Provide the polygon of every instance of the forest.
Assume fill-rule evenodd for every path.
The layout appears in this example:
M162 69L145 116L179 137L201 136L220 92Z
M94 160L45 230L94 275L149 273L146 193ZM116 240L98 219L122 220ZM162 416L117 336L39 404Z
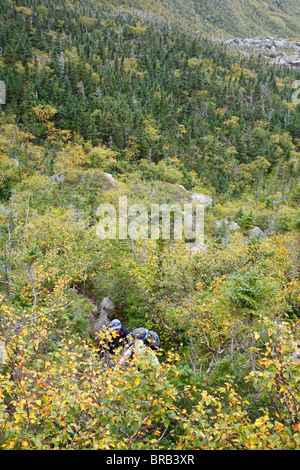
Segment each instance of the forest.
M0 79L6 85L6 101L0 109L0 450L291 450L300 449L300 107L296 86L300 83L300 69L269 65L260 54L246 55L230 51L224 43L209 36L224 27L229 34L240 33L235 24L217 23L217 31L209 24L202 34L187 26L191 2L135 2L83 0L2 0L0 4ZM195 239L162 239L100 239L97 233L100 204L112 204L118 212L119 198L127 196L128 204L143 204L149 212L153 204L182 204L196 200L199 194L205 201L204 243L198 245ZM115 304L115 314L130 331L141 326L155 331L162 342L157 354L161 366L113 370L99 360L94 317L105 297ZM290 14L287 29L297 41L300 37L289 0ZM274 18L275 24L260 24L261 30L286 32Z

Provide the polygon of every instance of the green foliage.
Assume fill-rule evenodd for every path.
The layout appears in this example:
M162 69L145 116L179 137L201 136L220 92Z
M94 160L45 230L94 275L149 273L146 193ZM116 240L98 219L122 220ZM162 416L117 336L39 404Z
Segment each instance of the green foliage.
M137 171L146 179L185 184L189 189L195 186L212 187L217 194L239 195L253 187L259 195L270 181L268 188L284 191L283 184L287 186L292 198L297 199L290 184L297 184L297 132L298 110L291 106L292 84L298 77L297 71L273 70L259 59L242 59L227 53L224 46L195 35L187 27L185 32L174 24L171 30L162 19L158 35L150 15L144 18L145 25L131 13L114 12L118 1L109 8L100 2L89 4L90 16L80 5L78 15L67 4L58 6L51 0L40 9L32 0L24 0L20 6L9 9L9 1L3 4L0 42L3 52L0 64L0 77L7 81L7 102L1 120L3 127L0 143L0 157L6 169L0 190L7 190L12 182L34 172L50 175L64 171L95 169L115 174L128 174ZM209 24L211 4L198 5L188 4L185 11L194 11L196 18L206 18L205 25ZM153 1L150 6L162 11L162 16L176 11L171 1L168 9ZM223 4L213 6L214 16L225 12ZM236 11L237 5L228 2L228 11ZM25 24L27 28L24 41L19 40ZM255 4L244 9L257 12ZM281 7L273 6L277 14L282 14ZM238 6L239 16L245 10ZM70 45L68 35L75 39ZM216 24L217 32L224 27ZM259 10L264 11L265 7L262 3ZM231 28L234 16L230 20Z
M253 220L254 218L252 213L244 214L244 212L242 216L238 218L239 222L239 223L244 234L244 235L248 235L251 228L253 228Z
M244 274L239 274L238 276L234 276L228 283L226 291L228 298L234 309L238 311L242 315L251 316L256 314L270 299L276 287L276 286L266 279L263 273L254 268L247 270Z
M284 9L278 1L176 2L97 2L17 0L0 2L0 78L7 84L7 102L0 115L0 344L1 350L0 379L0 449L78 450L285 449L299 449L299 383L297 347L299 340L299 108L291 103L293 81L300 79L298 70L271 67L258 57L248 58L229 53L223 44L205 38L206 34L238 35L244 22L242 34L298 33L296 1L286 1ZM96 231L98 206L103 202L113 204L118 213L119 196L128 196L128 204L143 203L149 211L154 203L181 203L190 201L194 192L211 196L214 202L205 209L205 247L197 246L189 240L99 240ZM145 362L115 371L99 359L96 344L94 308L107 296L116 304L116 314L129 329L142 326L155 330L161 339L158 369ZM248 239L254 225L264 230L268 237L257 240ZM218 220L239 223L236 230L227 230L227 222L217 231ZM112 357L113 365L121 357Z

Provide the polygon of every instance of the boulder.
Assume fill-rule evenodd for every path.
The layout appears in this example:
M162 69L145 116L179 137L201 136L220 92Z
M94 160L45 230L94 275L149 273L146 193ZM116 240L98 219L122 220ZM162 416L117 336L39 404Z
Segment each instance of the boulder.
M115 180L112 175L108 173L104 173L104 174L110 182L115 189L117 186L117 184Z
M99 332L104 325L108 325L110 321L114 318L115 314L115 306L113 302L107 297L102 300L100 307L100 313L99 317L95 323L94 326L94 330L96 333Z
M92 310L92 312L93 316L97 318L99 314L99 308L95 305Z
M229 242L231 233L236 231L240 229L240 227L237 223L233 221L229 222L228 219L221 219L216 221L216 235L222 236L223 241L226 245ZM223 228L223 232L222 234L222 230Z
M228 228L231 231L236 231L240 229L240 226L235 222L233 221L229 223Z
M252 238L257 238L266 239L267 237L267 236L259 227L255 226L251 231L250 229L249 237Z
M232 221L230 222L226 219L221 219L216 221L216 226L218 230L223 226L225 225L228 230L232 231L236 231L240 229L240 227L236 222Z
M58 173L60 174L55 174L51 176L50 176L49 180L57 184L61 183L66 179L67 175L64 173Z
M198 202L205 205L205 206L212 205L213 201L213 199L206 195L199 193L192 193L191 196L191 202L193 203Z
M222 227L222 225L228 225L228 220L226 219L221 219L216 221L216 226L218 229Z
M195 244L187 244L188 246L189 251L192 252L206 251L208 249L208 245L200 242L199 242Z

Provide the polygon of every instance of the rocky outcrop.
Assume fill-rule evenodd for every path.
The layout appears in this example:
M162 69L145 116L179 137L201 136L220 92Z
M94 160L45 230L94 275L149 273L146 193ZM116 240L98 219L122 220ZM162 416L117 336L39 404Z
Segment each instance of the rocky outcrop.
M58 184L63 183L63 182L66 178L67 177L65 173L57 173L59 174L55 174L49 177L49 179L50 181L55 183Z
M200 242L196 243L187 243L187 246L190 252L195 253L206 251L208 249L208 245L204 243Z
M251 238L255 238L266 239L267 237L267 236L259 227L255 226L250 232L249 237Z
M72 186L77 184L84 185L89 189L93 189L94 185L100 186L104 190L115 188L117 187L117 183L113 177L110 173L106 173L96 169L82 170L77 170L73 169L75 170L66 171L59 173L53 175L49 177L49 181L53 182L57 184L65 183L65 185L72 185Z
M191 196L191 202L193 203L200 202L198 203L203 204L206 206L212 205L213 201L213 199L206 195L199 193L192 193Z
M228 219L221 219L216 221L216 234L218 237L222 237L225 244L227 244L230 240L230 238L231 234L239 230L241 228L240 227L237 223L233 221L229 221Z
M249 52L259 52L264 54L265 58L273 64L300 68L300 41L291 41L283 39L275 39L269 36L262 36L264 37L248 38L236 38L225 41L224 44L234 48L238 48L243 54L249 55Z
M115 315L115 306L113 302L107 297L105 297L102 301L100 307L100 309L95 310L93 313L99 316L97 320L94 325L94 329L95 333L98 333L104 325L106 325L112 320Z
M104 174L111 184L113 188L117 188L117 184L115 180L112 175L108 173L104 173Z
M240 227L236 222L232 221L230 222L226 219L216 220L216 227L218 232L224 225L228 230L233 231L239 230L240 228Z

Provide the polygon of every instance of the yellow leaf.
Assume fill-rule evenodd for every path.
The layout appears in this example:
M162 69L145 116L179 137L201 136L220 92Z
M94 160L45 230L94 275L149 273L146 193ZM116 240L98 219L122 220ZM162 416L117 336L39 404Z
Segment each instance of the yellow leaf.
M134 381L135 385L138 385L140 382L140 378L138 377L136 377Z

